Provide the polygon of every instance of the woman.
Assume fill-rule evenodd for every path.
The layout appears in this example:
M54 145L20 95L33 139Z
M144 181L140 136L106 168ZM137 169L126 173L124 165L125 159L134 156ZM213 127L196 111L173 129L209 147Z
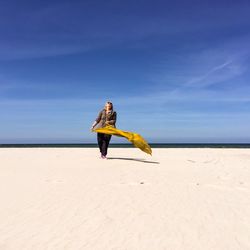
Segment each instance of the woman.
M98 115L91 128L93 130L95 126L99 123L100 123L100 126L98 127L104 127L108 125L115 127L116 119L117 115L115 111L113 111L113 105L110 101L106 102L104 109L101 110ZM102 159L107 159L107 156L106 158L108 148L112 135L105 134L101 133L97 133L97 139Z

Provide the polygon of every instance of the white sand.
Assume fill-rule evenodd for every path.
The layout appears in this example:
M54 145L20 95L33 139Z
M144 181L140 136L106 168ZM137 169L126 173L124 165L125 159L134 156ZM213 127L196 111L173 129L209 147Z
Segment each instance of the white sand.
M208 250L245 250L250 249L250 149L154 149L152 157L134 148L127 149L109 148L109 156L113 159L103 160L98 158L99 154L97 148L25 148L0 148L0 250L76 250L80 249L93 250L177 250Z

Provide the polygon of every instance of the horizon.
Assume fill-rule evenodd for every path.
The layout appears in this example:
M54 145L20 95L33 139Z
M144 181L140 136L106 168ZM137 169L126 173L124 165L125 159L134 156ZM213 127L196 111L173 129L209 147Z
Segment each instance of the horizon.
M54 140L50 138L50 139L37 140L35 139L24 139L16 140L18 139L10 140L5 140L7 141L1 140L0 145L15 145L21 144L25 145L34 144L34 145L59 144L64 145L73 144L87 144L98 145L98 144L95 140L95 139L89 141L85 141L78 139L72 140L64 140L62 139L58 140ZM230 144L250 144L249 139L233 140L235 141L229 140L220 140L217 138L212 138L214 139L202 140L170 140L166 141L162 140L148 140L146 141L150 144L167 144L165 145L172 144L223 144L221 145ZM113 137L111 140L109 145L115 145L117 144L132 145L130 142L125 139L118 140Z

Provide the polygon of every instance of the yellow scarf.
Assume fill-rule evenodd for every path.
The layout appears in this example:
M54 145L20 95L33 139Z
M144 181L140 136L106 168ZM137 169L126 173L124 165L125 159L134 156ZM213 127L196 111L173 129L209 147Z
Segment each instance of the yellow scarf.
M151 155L152 155L152 151L150 147L143 137L140 135L136 133L120 130L108 125L108 126L101 128L93 129L92 131L94 132L108 134L117 136L122 137L124 137L130 141L134 146Z

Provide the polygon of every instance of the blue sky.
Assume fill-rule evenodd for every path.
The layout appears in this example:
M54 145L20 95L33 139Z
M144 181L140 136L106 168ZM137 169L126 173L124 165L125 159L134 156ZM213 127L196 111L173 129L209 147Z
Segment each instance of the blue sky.
M61 1L25 1L1 0L0 7L0 143L58 142L73 143L96 142L96 134L90 132L89 128L107 100L112 101L117 112L117 127L124 130L137 132L150 142L250 142L250 1L161 1L157 0L147 1ZM126 139L113 137L112 142L124 143Z

